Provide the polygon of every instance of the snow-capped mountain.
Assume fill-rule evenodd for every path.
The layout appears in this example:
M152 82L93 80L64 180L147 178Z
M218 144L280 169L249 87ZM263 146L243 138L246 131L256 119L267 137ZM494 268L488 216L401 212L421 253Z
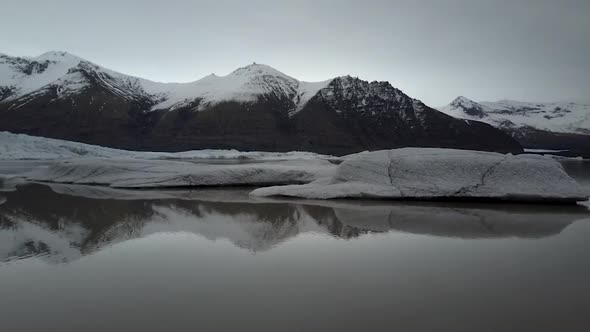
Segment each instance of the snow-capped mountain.
M497 127L517 128L522 127L529 127L554 132L590 135L590 105L569 102L547 103L535 103L505 100L494 102L476 102L461 96L452 101L450 104L440 109L442 111L455 117L481 121L489 123Z
M494 102L475 102L465 97L459 96L448 105L438 110L457 118L481 121L488 123L508 133L518 140L524 147L539 148L570 149L578 150L583 153L590 149L590 105L570 102L536 103L505 100Z
M289 113L293 114L302 109L309 99L330 83L330 81L312 83L299 81L271 67L259 63L240 68L225 76L209 75L199 80L188 83L160 83L126 75L107 69L65 52L48 52L34 58L18 58L0 54L0 89L3 93L0 100L20 100L24 102L36 95L56 88L59 97L63 98L91 87L93 83L98 83L115 94L127 99L150 100L153 106L148 110L174 109L197 103L197 111L224 101L255 102L260 95L279 100L291 100L293 109ZM16 103L14 108L18 108L21 104Z
M406 95L386 82L367 82L347 75L313 83L300 81L268 66L256 63L238 69L224 76L210 75L190 83L160 83L116 72L64 52L49 52L34 58L23 58L0 55L0 130L83 142L124 149L175 151L207 148L274 151L305 150L330 154L344 154L370 149L410 146L447 147L517 152L522 149L512 138L483 123L460 121L447 116Z

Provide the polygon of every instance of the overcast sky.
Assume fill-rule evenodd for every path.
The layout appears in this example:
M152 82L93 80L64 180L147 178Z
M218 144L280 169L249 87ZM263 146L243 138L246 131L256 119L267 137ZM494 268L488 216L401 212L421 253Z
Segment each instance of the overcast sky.
M317 81L348 74L367 80L386 80L410 95L432 106L442 106L460 94L479 101L505 99L532 101L572 100L590 102L590 0L464 0L350 1L336 0L236 1L112 0L90 1L71 0L3 1L0 12L0 51L11 55L32 56L51 50L64 50L114 70L158 81L193 81L211 73L224 75L253 61L270 65L291 76L305 81Z

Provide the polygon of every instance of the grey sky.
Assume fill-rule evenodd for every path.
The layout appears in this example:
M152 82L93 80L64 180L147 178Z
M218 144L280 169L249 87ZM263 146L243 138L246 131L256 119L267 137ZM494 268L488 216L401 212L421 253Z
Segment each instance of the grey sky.
M554 101L561 100L590 101L590 0L484 0L330 1L326 0L246 1L136 1L114 0L89 1L71 0L13 1L1 0L0 23L0 52L15 55L36 55L51 50L65 50L114 70L158 81L192 81L211 73L222 75L254 61L267 64L300 80L317 81L347 74L369 80L387 80L408 94L433 106L443 106L459 94L477 100L512 99L534 101Z

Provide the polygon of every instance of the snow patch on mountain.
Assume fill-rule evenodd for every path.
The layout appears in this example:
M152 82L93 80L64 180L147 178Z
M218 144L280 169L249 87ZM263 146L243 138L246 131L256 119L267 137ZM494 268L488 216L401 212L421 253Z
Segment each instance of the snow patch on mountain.
M274 93L279 97L291 97L295 94L298 82L294 79L268 66L252 64L252 65L238 69L226 76L209 75L197 81L191 83L179 84L165 93L167 97L164 101L152 107L152 110L172 108L173 109L184 106L195 101L199 101L198 110L225 101L251 102L256 101L257 97L262 94L270 94Z
M10 87L14 91L8 98L16 98L39 89L50 83L51 83L66 75L70 69L78 65L83 59L64 52L49 52L33 58L26 58L12 57L0 54L0 87Z
M97 65L69 53L52 51L36 57L12 57L5 55L0 55L0 100L18 100L18 102L12 105L11 109L17 109L25 105L28 100L37 95L47 93L52 89L56 89L59 99L80 92L85 88L91 85L92 80L119 96L129 99L156 100L162 99L165 83L159 83L119 73Z
M542 103L536 103L507 100L502 100L494 102L476 102L464 97L459 97L446 106L439 109L441 111L455 117L460 118L482 121L501 128L508 128L531 127L552 132L582 134L590 134L590 105L568 102Z
M68 75L62 77L53 82L57 87L58 97L61 97L78 92L88 86L88 83L85 78L80 72L75 72Z
M289 116L293 116L304 108L304 106L308 103L310 99L317 95L320 91L328 86L334 79L318 82L306 82L300 81L299 83L296 100L296 105L295 109L289 112Z

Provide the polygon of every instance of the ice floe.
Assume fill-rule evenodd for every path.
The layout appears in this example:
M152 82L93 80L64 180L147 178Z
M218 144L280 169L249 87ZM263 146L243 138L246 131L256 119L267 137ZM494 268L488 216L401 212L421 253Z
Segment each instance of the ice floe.
M400 149L360 153L349 157L336 168L333 176L317 180L309 184L267 187L254 190L251 194L255 196L285 196L315 199L350 198L417 199L483 199L530 202L573 202L586 200L587 196L579 185L568 175L557 161L542 156L532 155L505 155L496 153L446 149L422 148L404 148Z

